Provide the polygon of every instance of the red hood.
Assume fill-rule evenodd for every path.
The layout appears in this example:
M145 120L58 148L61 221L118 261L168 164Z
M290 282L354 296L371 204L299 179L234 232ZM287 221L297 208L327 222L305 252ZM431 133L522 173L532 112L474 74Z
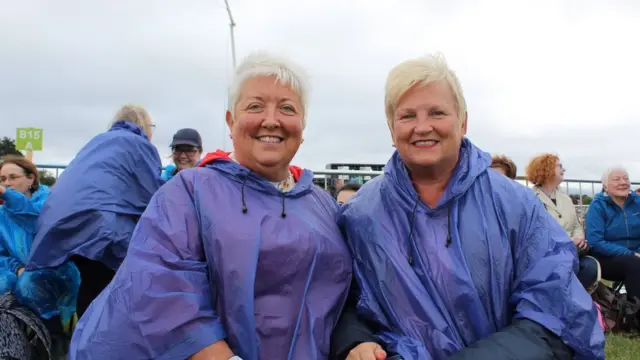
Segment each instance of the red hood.
M199 163L198 167L204 167L209 164L213 163L215 161L220 159L232 161L230 157L231 152L226 152L219 149L214 152L207 153L203 159ZM302 168L293 165L289 166L289 170L293 176L295 181L298 181L303 172Z

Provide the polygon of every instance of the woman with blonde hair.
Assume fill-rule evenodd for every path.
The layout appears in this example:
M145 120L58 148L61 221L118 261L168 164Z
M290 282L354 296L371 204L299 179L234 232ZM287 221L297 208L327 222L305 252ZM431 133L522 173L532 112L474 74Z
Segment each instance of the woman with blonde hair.
M161 179L161 164L158 152L150 141L155 126L146 110L140 106L125 105L116 114L109 130L94 137L81 149L56 182L55 188L44 205L39 219L27 269L54 268L72 260L79 268L82 279L79 292L77 313L81 316L93 300L109 283L126 255L129 240L138 220L153 195L163 183Z
M345 300L351 279L351 258L335 220L339 207L328 193L314 185L312 172L290 165L301 144L308 110L308 85L303 70L288 60L265 54L255 54L246 58L237 68L230 90L226 119L233 141L233 153L218 151L205 156L198 168L182 170L158 192L143 215L131 241L127 257L113 281L92 305L78 325L72 341L69 359L153 359L157 360L266 359L324 359L328 357L330 335Z
M549 214L557 221L567 233L575 245L579 256L579 269L577 273L578 278L587 291L593 292L601 277L599 263L595 258L588 256L589 246L581 223L572 200L568 195L560 191L559 187L564 180L565 169L558 156L551 154L542 154L531 159L526 169L527 180L534 185L533 190L540 200Z
M349 340L352 349L336 342L335 348L349 359L384 359L386 354L399 354L404 360L519 359L604 359L604 335L597 322L597 312L588 294L573 275L574 245L559 225L548 215L540 202L530 190L495 171L488 171L492 157L478 148L466 137L467 109L460 82L441 56L427 56L398 64L388 75L385 92L387 122L396 150L385 167L384 174L368 182L342 207L339 223L353 252L356 289L355 310L348 308L342 319L352 320L354 332L341 323L334 335L358 333L365 322L376 336ZM354 310L360 323L355 322L349 312Z

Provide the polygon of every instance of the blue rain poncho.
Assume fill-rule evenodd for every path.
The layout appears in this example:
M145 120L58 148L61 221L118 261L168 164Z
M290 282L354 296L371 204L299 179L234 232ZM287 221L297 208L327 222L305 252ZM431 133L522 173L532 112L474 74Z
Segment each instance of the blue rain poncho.
M27 269L59 266L75 255L101 262L113 269L117 269L126 254L129 240L138 220L153 195L163 183L161 179L161 162L157 150L150 142L141 128L129 122L119 121L114 124L109 131L96 136L85 145L57 180L54 190L45 204L38 222L37 230Z
M25 266L31 247L37 219L41 209L50 192L48 186L40 185L37 191L29 198L23 194L12 189L7 189L3 196L4 203L0 208L0 295L11 291L23 306L27 306L39 316L46 319L60 315L63 324L67 324L75 310L78 289L80 282L80 275L74 264L66 264L57 268L31 271L24 271L18 278L17 271Z
M482 152L465 139L462 144L459 162L437 206L433 210L420 201L405 166L397 152L387 164L383 175L369 182L343 207L339 222L345 233L355 259L354 275L361 290L357 305L358 314L384 330L377 335L382 344L391 352L400 354L406 360L443 360L465 348L502 330L521 319L528 319L544 327L557 336L574 351L576 359L604 359L604 335L597 322L597 312L590 297L574 275L577 262L575 246L564 230L548 213L532 191L494 171L486 171L491 161L489 154ZM541 358L527 352L527 358Z
M336 223L337 205L330 195L313 184L311 171L291 168L297 184L287 193L228 158L225 153L217 152L205 157L206 168L182 170L155 195L141 219L132 238L127 257L111 283L93 302L76 327L69 353L69 360L118 360L132 359L183 360L223 338L235 354L246 360L272 359L293 360L322 360L328 357L330 335L346 298L351 280L351 256Z

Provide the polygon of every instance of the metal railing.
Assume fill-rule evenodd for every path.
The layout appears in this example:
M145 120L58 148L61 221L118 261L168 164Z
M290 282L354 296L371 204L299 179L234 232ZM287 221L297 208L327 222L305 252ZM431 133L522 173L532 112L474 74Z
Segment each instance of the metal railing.
M343 184L352 181L365 182L381 174L382 171L344 170L336 170L325 169L314 171L314 182L328 191L335 191ZM562 190L571 195L578 195L581 200L586 196L592 197L596 194L601 191L601 182L597 180L575 179L566 179L561 186ZM46 170L51 172L57 178L67 165L60 165L42 164L37 166L41 170ZM531 185L524 177L520 176L515 180L530 187ZM578 213L584 213L589 205L577 205ZM634 181L631 188L636 188L640 187L640 183Z

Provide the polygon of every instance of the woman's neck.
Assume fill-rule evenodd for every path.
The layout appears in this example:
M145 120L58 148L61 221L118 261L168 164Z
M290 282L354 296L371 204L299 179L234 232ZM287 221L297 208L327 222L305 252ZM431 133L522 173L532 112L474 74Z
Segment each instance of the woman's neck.
M558 186L557 184L544 184L540 186L540 187L543 192L551 197L551 196L555 197L555 192Z
M454 165L447 168L443 168L439 169L426 167L421 167L414 169L409 168L409 176L421 200L431 208L436 207L444 192L452 176L455 166L455 162Z
M612 199L619 207L624 208L624 205L627 197L613 196L610 195Z

